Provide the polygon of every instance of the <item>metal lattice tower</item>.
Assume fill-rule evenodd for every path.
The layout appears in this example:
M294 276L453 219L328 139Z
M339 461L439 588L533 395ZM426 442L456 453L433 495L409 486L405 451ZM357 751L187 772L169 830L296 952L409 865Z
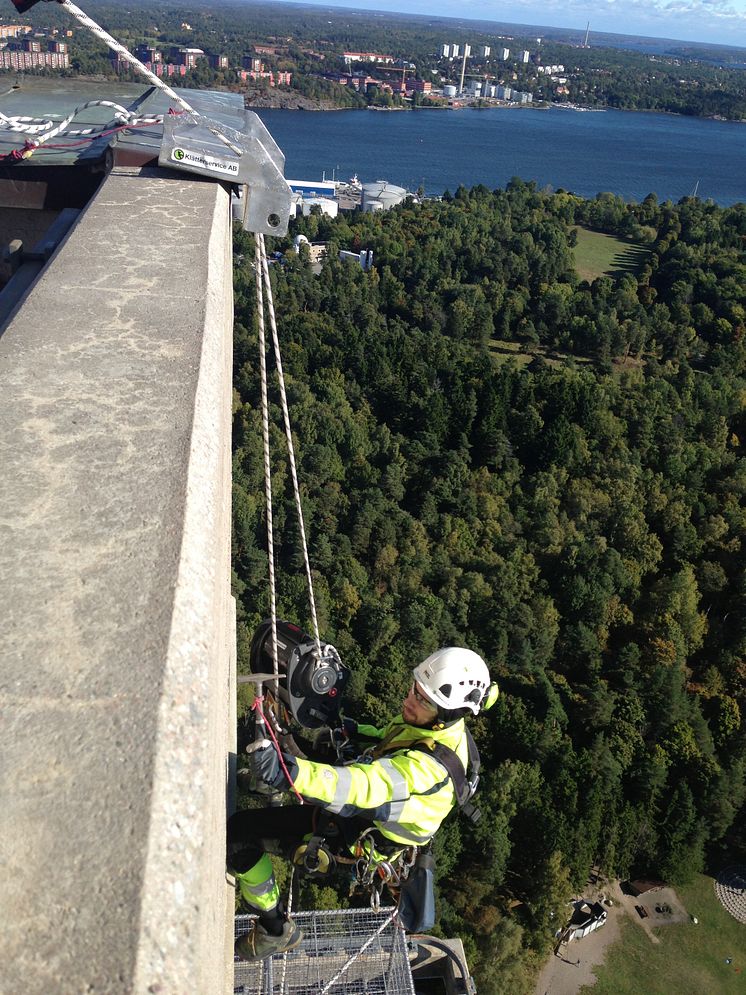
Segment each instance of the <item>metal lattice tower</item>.
M300 946L287 954L279 954L260 963L235 962L234 995L334 995L415 995L409 961L405 932L396 919L392 918L393 908L381 908L377 913L369 909L298 912L292 916L305 934ZM235 937L248 931L252 916L237 916L235 920Z

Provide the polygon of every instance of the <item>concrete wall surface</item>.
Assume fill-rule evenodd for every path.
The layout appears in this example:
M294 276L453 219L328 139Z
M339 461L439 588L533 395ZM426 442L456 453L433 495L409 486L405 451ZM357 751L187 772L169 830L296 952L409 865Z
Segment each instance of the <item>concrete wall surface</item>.
M5 995L155 993L213 995L230 989L233 899L223 870L227 771L233 731L235 614L230 592L230 424L232 332L231 238L228 191L218 184L153 169L111 173L0 339L0 562L3 663L0 669L0 989Z

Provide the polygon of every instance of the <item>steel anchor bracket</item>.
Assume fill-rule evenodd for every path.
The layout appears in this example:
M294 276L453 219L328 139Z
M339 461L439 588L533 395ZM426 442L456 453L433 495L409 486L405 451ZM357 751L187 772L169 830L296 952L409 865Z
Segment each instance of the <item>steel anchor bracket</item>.
M164 116L163 139L159 156L159 164L242 186L242 223L245 230L270 235L283 235L287 232L292 201L292 192L283 175L285 158L264 124L255 113L244 109L244 129L240 131L200 115L188 113Z

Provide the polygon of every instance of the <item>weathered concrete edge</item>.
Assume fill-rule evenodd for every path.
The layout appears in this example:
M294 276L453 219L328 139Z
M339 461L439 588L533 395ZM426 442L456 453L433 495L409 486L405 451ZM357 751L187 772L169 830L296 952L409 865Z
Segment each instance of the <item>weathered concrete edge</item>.
M226 935L232 918L233 896L225 877L224 827L230 754L235 733L230 720L235 704L235 606L230 590L231 395L233 302L229 192L216 184L216 197L208 248L209 264L204 333L192 429L181 552L173 605L172 625L160 696L157 745L152 792L153 805L141 906L139 942L132 990L137 993L227 990L232 974L232 959L225 959L233 938ZM190 795L185 795L183 779L174 772L194 769ZM187 760L187 755L202 754L203 764L195 769Z

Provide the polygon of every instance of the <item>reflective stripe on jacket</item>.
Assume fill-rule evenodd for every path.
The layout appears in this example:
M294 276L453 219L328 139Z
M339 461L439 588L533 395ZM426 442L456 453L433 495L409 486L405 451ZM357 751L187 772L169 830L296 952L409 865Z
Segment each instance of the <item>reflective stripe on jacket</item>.
M469 759L463 719L443 729L426 729L405 724L400 716L381 730L368 726L358 727L358 732L371 738L387 739L385 755L368 763L357 761L346 766L336 766L299 759L295 787L303 797L342 817L361 816L370 820L384 836L398 843L423 845L429 841L456 803L453 784L445 768L428 752L412 747L419 739L441 743L455 751L466 768Z

